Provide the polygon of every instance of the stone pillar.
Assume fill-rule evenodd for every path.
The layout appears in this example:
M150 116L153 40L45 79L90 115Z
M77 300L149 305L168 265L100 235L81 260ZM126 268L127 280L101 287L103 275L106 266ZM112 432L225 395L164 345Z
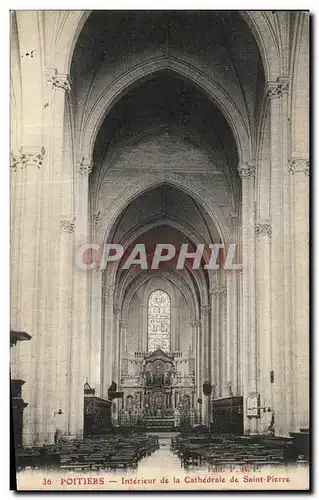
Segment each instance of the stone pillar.
M225 289L221 287L220 294L220 347L219 351L220 367L221 374L220 383L220 395L225 397L229 395L228 390L227 381L227 293Z
M121 353L125 353L127 348L127 333L128 321L123 319L120 322L120 351Z
M238 390L240 395L244 395L243 376L243 367L242 362L243 358L242 354L243 350L243 310L243 275L242 270L238 274L238 303L239 301L238 307L239 329L238 335L239 337L238 360L239 369L238 384Z
M92 269L91 274L91 334L90 357L90 373L89 380L95 387L96 393L95 391L96 396L101 396L101 366L102 358L101 358L102 342L102 271L98 266L96 269Z
M112 380L117 384L119 384L119 366L120 344L120 315L121 311L118 307L114 307L114 313L113 336L113 361L112 376Z
M12 143L18 149L12 152L11 167L11 270L11 328L29 333L32 337L31 342L20 342L17 351L19 363L19 377L26 382L22 388L22 398L28 405L25 409L23 419L23 445L27 446L39 441L48 442L48 431L44 428L45 420L41 414L48 413L53 401L50 395L44 400L40 385L45 386L46 371L41 369L41 380L38 379L39 365L44 366L43 357L38 363L37 354L40 347L47 339L39 326L39 303L46 293L41 276L44 268L39 263L46 251L46 240L42 238L42 214L44 181L48 175L48 159L43 142L43 68L40 48L41 44L38 27L38 11L16 11L19 45L19 57L21 84L21 117L19 137L13 138ZM47 314L43 308L43 315ZM39 99L34 99L35 94Z
M192 334L192 352L196 353L195 352L196 350L196 330L195 323L193 322L191 322ZM196 362L195 365L196 367Z
M108 389L112 382L113 351L113 311L114 289L115 291L114 285L110 284L104 283L102 288L103 298L103 308L104 312L103 316L102 357L102 362L101 366L102 372L102 397L108 399Z
M202 351L201 362L201 377L202 381L201 386L201 390L203 401L202 409L203 413L203 424L207 425L210 420L209 416L210 410L210 398L204 395L202 389L202 385L205 381L210 382L211 368L211 350L210 315L210 306L203 306L201 310L202 324L201 353Z
M112 374L112 379L117 385L117 390L119 390L119 385L121 380L120 371L120 365L119 361L120 355L120 318L121 310L117 307L115 307L114 310L113 339L113 354L112 361L113 359ZM118 399L113 402L112 420L114 425L118 425L118 419L119 405L120 401Z
M147 326L145 332L144 323L144 315L145 317L144 310L144 304L142 303L143 304L139 304L139 327L138 332L136 332L138 336L138 343L137 350L140 351L147 351L148 349L148 343ZM146 313L146 322L147 320L147 311Z
M294 326L293 335L294 354L293 361L295 412L295 429L305 428L309 428L309 378L310 374L309 363L309 243L309 163L307 158L292 158L289 163L289 170L291 174L292 196L292 207L293 263L294 303Z
M59 363L60 345L65 343L65 337L61 337L59 326L60 316L59 312L60 260L60 226L62 179L63 125L65 98L65 90L70 90L65 74L66 89L60 86L61 81L49 81L47 87L43 88L43 73L40 78L34 71L35 67L26 56L24 66L29 68L23 81L26 91L23 91L24 97L30 97L28 87L32 94L37 93L41 103L41 96L50 103L50 112L45 116L34 112L38 106L31 98L24 111L26 130L24 136L24 144L32 140L39 143L42 138L42 130L37 139L35 133L42 125L48 132L44 138L47 142L46 147L32 146L30 152L23 146L21 150L21 161L27 165L31 160L41 172L35 179L27 178L28 193L25 192L28 205L32 199L33 207L23 207L27 220L22 227L29 247L31 237L34 255L30 262L23 251L23 260L32 272L36 285L32 286L29 279L27 289L39 294L35 307L29 299L27 306L34 318L37 316L36 325L32 334L34 341L31 345L33 352L31 356L36 362L35 369L29 369L29 373L36 373L29 397L22 396L29 403L24 422L25 444L38 443L36 444L53 443L56 427L54 416L59 402L60 380ZM23 277L19 280L20 286L27 288ZM42 160L47 148L46 163ZM63 417L61 424L64 429L65 420ZM32 224L31 231L27 230L30 222ZM39 85L40 80L41 91L37 89ZM60 363L65 366L63 358ZM29 389L28 383L24 388ZM34 69L29 73L32 65Z
M193 327L195 328L195 337L196 341L195 354L196 358L195 359L196 389L196 404L198 405L197 400L197 399L202 397L202 393L201 386L202 382L201 377L201 343L200 345L201 337L201 321L196 319L193 323ZM199 411L199 407L198 407L198 411Z
M211 289L210 292L211 314L211 377L211 381L212 385L216 387L215 396L220 396L221 376L220 369L221 365L220 354L219 350L220 344L220 289Z
M16 193L16 200L15 212L20 219L21 223L18 241L18 233L10 235L13 252L11 260L11 266L17 265L17 273L13 280L17 279L11 292L12 300L15 304L11 318L11 328L29 333L32 337L31 342L19 342L16 348L19 365L17 369L18 375L25 383L22 388L22 398L28 405L25 409L23 417L23 446L32 445L36 440L37 431L41 433L41 438L45 438L42 431L42 419L36 417L42 402L42 393L40 398L38 391L40 385L44 385L45 371L41 370L41 379L37 381L37 388L34 383L37 378L31 375L38 372L38 364L43 366L43 357L39 361L35 359L40 345L45 342L45 338L40 333L38 327L38 309L41 298L38 287L40 270L37 264L39 258L40 244L40 215L39 210L41 198L42 166L44 152L35 148L21 148L20 153L16 158L17 164L12 176L16 176L15 183L20 185ZM15 250L15 244L18 251Z
M209 356L211 348L210 333L210 306L205 306L201 308L202 326L201 351L201 371L203 383L205 380L210 381L210 356Z
M288 120L290 116L290 101L288 92L290 88L290 82L288 77L280 77L278 81L281 87L282 99L282 163L285 167L282 169L283 181L283 191L282 195L283 201L282 211L283 215L283 221L282 225L283 231L283 302L284 310L283 314L284 326L284 355L285 407L284 411L285 417L285 435L289 437L289 431L294 430L294 412L296 404L293 395L293 293L292 270L292 242L291 199L291 176L287 167L290 145L290 121Z
M285 349L284 298L284 246L283 205L284 201L283 190L283 167L282 163L284 146L283 141L283 128L287 125L283 121L283 113L282 104L283 86L278 80L275 82L269 82L267 88L267 93L270 100L270 113L271 125L270 148L271 172L271 189L270 198L271 202L270 211L272 228L271 249L271 319L273 371L274 373L273 392L274 397L273 404L274 408L275 428L276 435L285 435L287 431L286 427L285 388Z
M243 252L242 256L243 264L243 298L242 303L243 309L242 314L243 332L241 358L241 362L243 373L244 425L244 433L257 433L257 420L253 419L249 420L246 416L246 400L248 393L257 393L257 352L256 329L255 292L255 265L256 265L255 252L255 165L246 163L238 166L238 171L242 181L242 200Z
M80 268L77 262L74 262L73 271L73 329L71 347L71 373L70 406L69 431L70 437L83 438L84 414L84 385L89 376L89 358L88 331L88 300L87 277L87 270ZM75 240L75 251L88 239L88 179L93 167L90 161L83 159L77 164L75 183L76 217Z
M256 289L257 311L258 345L259 355L259 386L261 407L267 409L273 410L272 385L271 381L272 359L271 311L270 288L270 249L271 225L269 220L258 220L256 223L256 233L257 237L256 246L257 265L256 272L256 281L257 285ZM259 427L259 433L268 433L268 428L271 422L271 411L262 412Z
M172 324L174 333L174 339L172 339L172 350L175 351L180 351L181 347L180 336L181 329L180 328L181 322L180 313L180 309L176 307L172 308L172 315L174 319L174 323Z
M234 313L232 309L232 289L233 285L232 280L232 275L230 271L225 271L226 279L226 298L227 320L226 329L225 350L224 355L225 365L225 369L224 373L226 374L224 382L224 386L225 396L231 395L232 380L233 372L232 374L233 362L233 348L232 350L233 340L232 336L233 332L233 324L232 317Z
M69 220L61 220L60 263L60 288L59 301L60 305L59 316L58 345L57 360L59 364L58 369L57 402L55 411L62 410L62 414L59 419L60 431L63 435L68 435L68 429L70 392L71 365L70 367L71 351L72 323L72 273L73 251L74 219Z
M124 374L123 358L127 353L127 345L126 341L127 333L127 327L128 323L127 319L121 319L119 325L120 336L119 343L119 383L121 386L122 374L123 372Z
M226 270L227 296L227 375L227 386L229 391L229 395L238 395L238 350L239 346L238 331L238 291L237 280L238 270L234 269L235 270Z
M60 294L67 293L70 299L72 292L72 276L71 271L73 247L73 234L70 242L61 241L61 218L70 223L74 222L72 204L62 197L64 180L63 167L64 120L66 93L70 91L70 83L66 74L61 74L56 70L46 70L46 86L44 90L44 98L49 105L44 116L44 125L46 145L48 156L48 171L43 186L43 205L41 213L43 224L42 238L47 248L42 250L46 261L41 264L43 285L47 290L45 297L46 302L45 311L40 322L42 331L45 338L45 345L39 354L38 359L47 358L43 367L46 373L46 381L42 389L44 400L51 401L45 413L39 406L39 414L43 419L46 428L50 420L50 427L45 432L49 433L48 440L53 442L56 431L67 433L66 406L66 399L68 395L65 390L65 379L61 378L61 373L65 367L66 330L72 338L70 319L65 316L61 310L65 305L60 299ZM69 279L68 284L62 274L61 265L69 265L67 272ZM65 253L65 244L68 245L67 255L62 256L63 264L61 260L61 251ZM57 418L56 413L60 409L64 412ZM61 278L63 282L63 292L61 288ZM66 321L63 327L61 321ZM39 306L41 311L43 306Z

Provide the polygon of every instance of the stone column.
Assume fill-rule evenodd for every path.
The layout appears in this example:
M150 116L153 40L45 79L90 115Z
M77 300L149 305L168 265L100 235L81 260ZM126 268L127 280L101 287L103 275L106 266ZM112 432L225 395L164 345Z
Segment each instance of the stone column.
M211 367L211 381L212 385L216 387L215 396L220 396L220 383L221 375L220 370L221 362L219 354L220 338L220 289L211 289L210 292L211 314L211 360L212 358Z
M144 317L145 313L144 304L142 303L143 304L139 304L139 323L138 321L139 327L138 332L136 332L138 336L138 343L137 350L140 351L147 351L148 349L148 342L147 327L145 332L144 323ZM147 321L147 311L146 313L146 323Z
M58 350L57 355L58 367L57 408L57 412L60 408L63 412L59 419L60 430L63 435L68 435L68 429L70 392L70 380L71 372L70 367L72 327L72 274L73 252L74 219L69 220L61 220L60 263L60 285L59 304L60 302L59 317Z
M221 287L220 294L220 343L219 347L220 371L221 375L220 382L221 380L220 392L220 396L228 397L227 374L227 293L225 289Z
M173 308L172 309L172 315L174 319L174 321L172 325L174 328L173 327L174 335L174 339L172 339L172 350L175 351L180 351L181 347L180 336L180 323L181 325L180 316L180 312L179 308L175 307Z
M193 322L191 322L192 334L192 352L195 353L196 349L196 330L195 323ZM196 363L195 364L196 366Z
M283 188L283 167L282 163L284 146L283 141L283 129L286 125L283 121L282 99L283 91L282 85L278 80L275 82L269 82L267 88L267 93L270 100L271 133L270 142L271 178L271 189L270 198L271 202L270 211L272 228L271 249L271 321L273 370L274 374L273 393L274 397L273 404L274 408L275 428L276 435L285 435L286 431L285 384L285 358L284 354L285 348L284 300L284 237L283 214L284 205Z
M239 329L238 335L239 337L238 360L239 369L238 384L238 390L240 395L244 395L243 376L243 369L242 362L243 358L242 354L243 348L243 292L242 280L243 276L242 269L238 274L238 303L239 301L238 307Z
M235 270L226 270L227 294L227 386L230 394L234 395L238 395L238 350L239 346L238 331L238 291L237 280L238 270L234 269Z
M121 319L119 325L120 333L119 354L119 384L121 385L122 374L124 371L123 361L123 357L127 355L127 345L126 341L127 333L127 327L128 323L127 319Z
M69 436L79 438L83 437L84 414L84 385L89 376L89 372L88 317L88 300L87 277L87 270L81 268L74 261L73 272L73 329L71 347L71 377L70 402ZM75 240L75 248L76 250L88 239L88 179L93 167L92 163L83 158L77 165L75 181L76 217Z
M57 430L67 433L67 426L65 402L63 408L57 407L68 397L65 391L65 380L61 379L60 363L65 367L65 355L64 348L66 344L65 334L67 329L70 336L70 315L68 320L61 310L66 305L60 301L61 287L60 279L62 279L64 291L68 286L68 296L72 294L71 262L66 263L73 251L73 235L68 243L68 257L62 257L64 265L69 265L68 270L65 270L69 278L68 284L62 275L61 262L61 251L65 252L65 242L61 241L60 233L61 229L61 219L73 222L73 213L72 204L62 196L64 179L63 167L64 118L66 93L70 91L70 83L66 74L61 74L56 70L46 70L46 86L44 90L44 98L49 105L44 115L44 124L46 143L46 147L48 154L48 171L43 187L43 207L42 211L43 231L42 236L48 248L42 252L47 262L42 264L43 270L41 279L47 290L46 297L45 326L41 320L41 330L46 340L44 349L39 355L39 359L47 357L44 367L50 384L45 383L43 389L43 399L52 401L45 414L42 407L38 410L45 423L52 422L52 429L48 429L51 443ZM64 412L57 418L54 414L60 409ZM67 320L60 330L60 321Z
M256 289L257 309L258 345L259 357L259 386L261 407L272 410L273 406L271 377L272 363L272 342L271 327L270 274L270 249L271 225L269 220L258 220L256 223L256 233L257 237L256 246L257 256L256 281L257 285ZM259 433L267 433L271 421L271 412L266 411L261 413L261 417L259 425Z
M294 310L294 322L295 326L293 332L294 355L293 360L295 415L295 429L309 428L309 378L310 374L309 359L309 239L309 162L307 158L291 158L289 165L289 170L291 174L292 196L292 212L293 256Z
M242 224L243 252L242 256L243 262L243 298L242 303L243 309L242 313L243 331L241 358L241 363L243 371L244 425L244 433L256 433L257 429L257 419L246 419L246 401L247 395L251 392L257 392L257 352L256 329L255 292L255 202L254 198L255 194L255 164L246 163L238 166L238 171L242 181Z
M233 330L233 317L234 312L232 309L232 289L233 285L232 280L232 274L229 270L225 272L226 278L226 301L227 315L226 334L226 338L225 361L226 385L224 380L225 390L225 395L227 396L231 395L231 389L233 382L232 378L233 374L233 351L232 347L233 343L233 336L232 338Z
M113 337L113 362L112 375L112 379L117 385L119 382L119 366L120 344L120 317L121 311L118 307L114 307L114 314Z
M294 411L296 404L293 397L293 303L292 261L292 242L291 197L291 175L287 168L283 168L283 191L282 195L283 199L283 205L282 209L283 215L283 260L284 264L283 271L283 301L284 311L283 315L284 325L284 365L285 397L285 435L289 437L289 431L294 430ZM287 76L277 79L281 87L282 99L282 164L287 167L290 145L290 101L288 92L290 88L290 80Z
M200 345L201 337L201 321L196 319L193 323L193 327L195 328L195 337L196 341L195 356L196 356L195 361L196 384L196 400L202 396L201 383L202 385L201 374L201 343Z
M117 390L119 390L119 385L121 380L120 371L120 365L119 361L120 355L120 318L121 310L116 306L114 309L113 339L113 360L112 375L112 379L117 385ZM119 405L120 401L118 399L113 402L113 408L112 417L114 425L118 425L118 419Z
M202 353L201 362L201 371L202 385L205 381L210 382L211 368L211 344L210 321L210 306L203 306L201 310L202 324L202 328L201 349ZM202 409L203 407L203 424L207 425L209 421L210 405L210 398L204 395L201 387L203 402Z
M122 353L126 352L127 346L127 333L128 321L123 319L120 322L120 352Z
M103 312L104 310L102 331L103 335L102 342L102 362L101 366L102 370L102 397L108 399L108 389L112 382L113 351L113 304L115 287L111 284L104 283L102 288L103 294Z
M44 386L45 370L41 371L41 379L37 379L37 387L35 387L36 377L32 376L38 369L38 364L42 366L43 360L36 360L36 354L41 343L45 342L45 338L41 336L38 327L38 310L40 297L39 290L39 268L38 263L40 247L40 213L42 170L42 164L45 152L32 147L27 149L22 147L16 159L15 172L11 175L16 176L15 182L17 186L15 205L15 212L21 223L19 230L11 235L11 247L13 251L11 258L11 265L18 270L13 277L13 288L11 292L13 311L11 317L11 328L29 333L33 338L28 342L19 342L16 348L18 361L17 376L26 382L22 388L22 398L28 405L25 409L23 417L23 445L27 446L33 444L36 440L37 431L41 433L42 440L42 420L36 418L37 410L43 402L37 390L42 383Z
M91 334L90 357L90 375L89 380L95 387L96 392L94 393L98 396L101 396L101 366L102 358L101 360L102 340L102 278L103 272L98 266L96 269L92 269L91 274Z
M48 175L47 164L48 157L45 150L43 140L43 71L40 47L41 43L38 27L38 12L18 10L16 14L19 42L19 55L21 78L21 117L19 137L13 138L12 143L18 149L12 152L11 167L12 174L11 181L11 271L11 328L28 332L32 337L31 342L20 342L17 348L20 378L25 381L22 390L22 397L28 405L25 409L23 420L23 445L31 445L38 441L48 441L48 433L44 428L44 420L42 416L52 404L50 394L44 402L40 385L45 385L46 371L41 370L41 380L37 378L38 366L37 353L40 345L47 340L39 329L39 302L45 294L40 276L43 269L39 262L46 244L41 234L44 178ZM43 356L39 363L43 364ZM34 99L35 94L39 99ZM48 417L52 420L52 414Z
M210 333L210 306L204 306L201 308L202 326L201 351L201 371L203 383L205 380L210 381L210 352L211 348Z

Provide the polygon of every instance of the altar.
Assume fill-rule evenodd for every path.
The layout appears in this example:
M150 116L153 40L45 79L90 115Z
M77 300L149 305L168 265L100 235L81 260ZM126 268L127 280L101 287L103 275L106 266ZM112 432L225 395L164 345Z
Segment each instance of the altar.
M135 374L122 373L122 384L120 389L124 391L123 406L119 414L119 425L142 425L145 430L152 431L170 431L179 427L182 415L186 412L193 416L192 410L194 399L194 373L188 371L184 374L180 368L182 366L188 368L192 360L192 353L168 353L159 348L151 353L135 353L134 359L128 354L127 364L123 364L129 373L130 363L135 369Z
M172 409L172 385L174 373L174 359L160 349L158 349L144 359L142 375L144 388L144 410L152 409L155 414L154 416L161 417L164 410Z

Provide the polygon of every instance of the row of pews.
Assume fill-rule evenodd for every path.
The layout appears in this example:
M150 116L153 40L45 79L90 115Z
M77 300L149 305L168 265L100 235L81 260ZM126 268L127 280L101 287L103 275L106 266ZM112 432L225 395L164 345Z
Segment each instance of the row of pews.
M278 438L265 438L261 436L256 436L252 437L246 436L220 435L207 434L202 435L174 436L171 441L171 451L178 456L181 462L181 467L186 468L200 466L249 465L261 466L264 465L279 465L304 459L299 456L292 439Z
M96 470L101 469L105 470L112 469L135 469L141 459L155 452L159 447L158 436L149 436L137 434L130 434L126 436L117 435L103 436L81 440L77 440L39 448L18 449L16 452L16 465L17 469L28 467L37 468L50 467L68 470Z

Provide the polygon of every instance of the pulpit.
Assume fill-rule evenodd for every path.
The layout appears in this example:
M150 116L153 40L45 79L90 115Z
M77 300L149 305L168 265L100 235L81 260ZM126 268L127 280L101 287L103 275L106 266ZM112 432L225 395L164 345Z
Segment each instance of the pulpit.
M213 426L214 432L221 433L226 433L238 435L243 435L243 397L232 397L217 398L212 401L213 419Z
M112 401L95 396L95 389L86 382L84 389L84 437L94 436L95 435L108 434L113 429L111 418L111 402Z
M23 414L24 408L29 405L23 401L21 394L22 390L22 386L25 382L22 380L15 379L11 381L11 399L12 403L13 423L15 447L21 446L22 444L23 419Z
M22 398L22 386L26 381L19 379L11 379L11 393L12 411L13 421L14 439L14 443L15 447L22 446L23 422L23 413L24 409L28 406L28 403L24 402ZM32 338L27 332L10 330L10 347L16 346L17 342L24 341L28 341Z

